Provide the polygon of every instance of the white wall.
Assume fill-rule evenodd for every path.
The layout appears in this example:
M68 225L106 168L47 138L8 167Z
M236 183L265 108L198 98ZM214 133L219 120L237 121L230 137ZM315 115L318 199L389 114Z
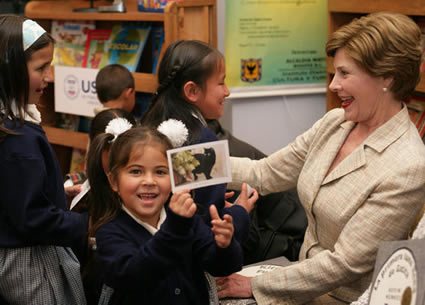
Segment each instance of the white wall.
M274 152L292 141L295 137L303 132L313 125L326 111L325 98L324 94L318 95L304 95L276 96L260 98L252 98L229 100L225 110L227 115L223 117L222 124L231 131L235 136L251 144L267 154ZM224 119L230 114L231 118ZM232 108L227 112L227 108Z
M326 113L326 100L324 92L318 94L290 95L283 96L278 94L273 96L246 98L232 98L232 93L227 100L224 116L220 120L223 126L232 132L237 137L253 145L265 153L269 154L288 144L298 135L312 126L314 122ZM218 48L224 55L225 9L225 0L217 0Z

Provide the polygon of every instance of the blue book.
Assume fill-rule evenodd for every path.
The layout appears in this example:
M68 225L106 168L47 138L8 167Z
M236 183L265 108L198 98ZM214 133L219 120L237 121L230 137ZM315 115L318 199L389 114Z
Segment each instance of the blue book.
M131 72L135 72L142 54L151 30L151 25L124 25L117 25L113 27L110 39L110 44L106 55L108 59L108 64L120 64L126 67Z
M164 42L164 27L160 26L154 26L156 27L152 27L151 31L152 41L152 74L155 74L162 46Z

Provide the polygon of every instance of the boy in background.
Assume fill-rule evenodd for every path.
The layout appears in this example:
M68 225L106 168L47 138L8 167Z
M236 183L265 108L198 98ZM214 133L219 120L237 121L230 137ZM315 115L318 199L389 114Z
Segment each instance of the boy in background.
M125 110L130 113L133 111L135 104L135 84L133 76L129 70L125 66L118 64L111 64L100 69L96 77L96 90L99 101L103 104L103 108L95 108L95 115L106 108L119 108Z

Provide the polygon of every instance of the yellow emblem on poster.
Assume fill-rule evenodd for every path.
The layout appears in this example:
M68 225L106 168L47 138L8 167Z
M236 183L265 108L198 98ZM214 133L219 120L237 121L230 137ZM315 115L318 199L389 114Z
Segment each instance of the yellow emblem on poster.
M262 62L261 58L259 59L252 59L252 58L247 60L241 59L241 79L242 81L252 83L260 80L261 79L262 71Z

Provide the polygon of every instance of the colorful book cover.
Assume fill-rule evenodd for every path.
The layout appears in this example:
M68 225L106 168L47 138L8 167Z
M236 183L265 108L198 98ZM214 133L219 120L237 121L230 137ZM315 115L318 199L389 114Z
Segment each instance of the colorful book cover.
M55 41L55 49L52 64L56 65L78 67L82 67L84 56L88 30L96 28L94 22L90 21L64 21L52 20L51 34Z
M166 6L168 2L174 1L178 2L179 1L184 1L182 0L138 0L138 10L140 11L159 12L163 12L165 7Z
M86 151L81 149L73 148L71 157L70 168L69 172L72 172L70 173L85 171L86 153Z
M164 27L160 26L154 26L156 27L152 27L151 31L152 43L152 73L155 74L157 65L158 63L161 50L162 46L164 42Z
M82 67L97 69L99 69L107 64L108 60L106 54L109 48L112 29L94 29L92 30L88 30L87 39L85 49L85 53Z
M117 25L113 27L111 35L109 49L107 53L108 63L106 64L120 64L126 67L131 72L135 72L150 33L151 27L150 25Z

